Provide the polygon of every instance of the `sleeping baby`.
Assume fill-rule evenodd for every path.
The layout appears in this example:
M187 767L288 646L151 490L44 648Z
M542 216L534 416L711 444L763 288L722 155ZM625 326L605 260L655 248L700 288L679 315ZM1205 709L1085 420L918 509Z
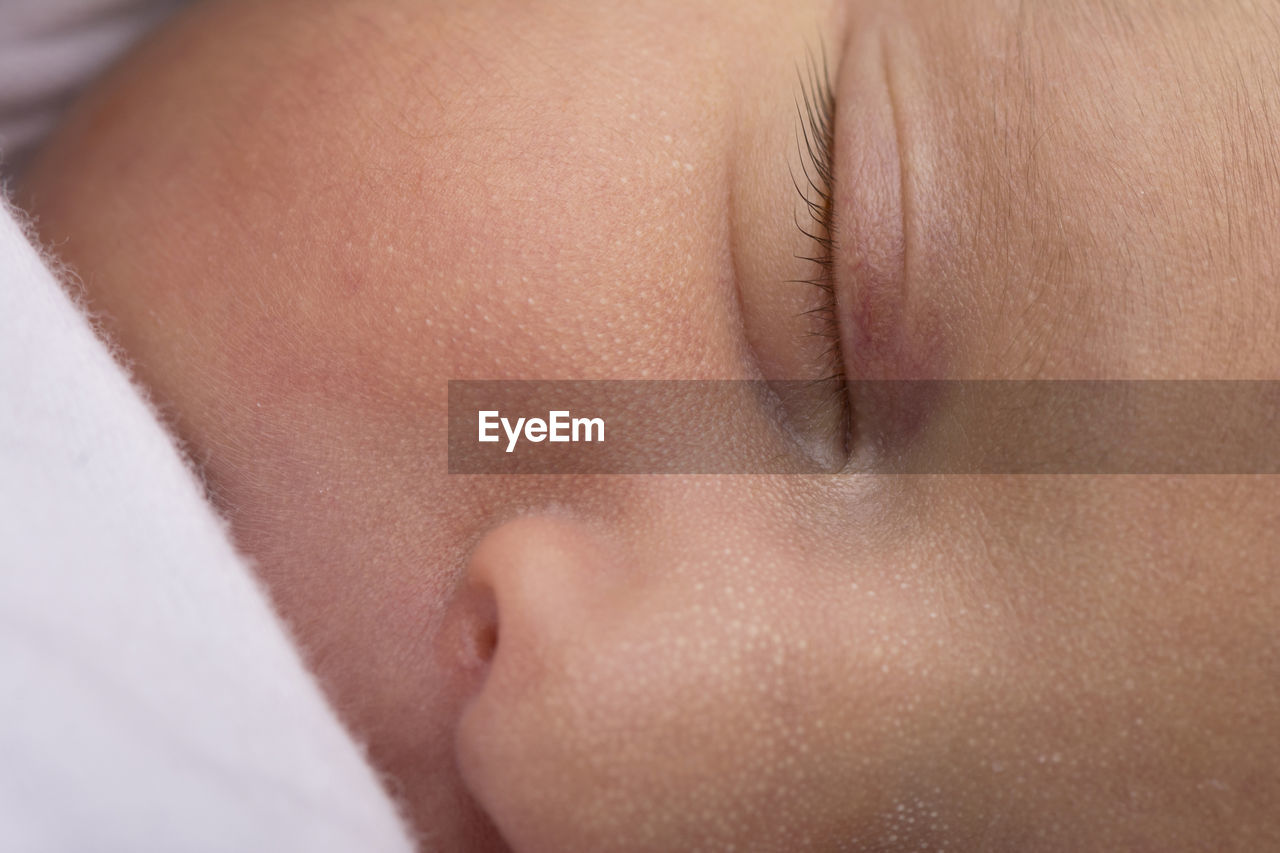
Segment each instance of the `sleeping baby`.
M227 0L194 5L102 79L31 162L18 190L43 239L83 281L87 303L179 438L341 719L362 743L426 850L611 851L733 850L1248 851L1280 848L1280 482L1262 471L1063 466L999 472L953 464L977 444L1014 454L1045 431L1011 429L1009 406L966 405L931 382L1032 382L1046 411L1033 422L1160 445L1188 425L1152 417L1132 431L1054 407L1056 382L1110 380L1213 391L1247 380L1264 409L1279 371L1280 15L1266 4L1103 0L838 0L628 3ZM627 469L605 426L597 470L499 475L450 470L450 380L742 381L784 390L718 409L712 421L737 475ZM1226 433L1257 414L1243 405L1188 407ZM794 474L754 464L773 451L816 462ZM670 430L653 441L676 458L697 431ZM675 417L701 412L696 396L661 403Z

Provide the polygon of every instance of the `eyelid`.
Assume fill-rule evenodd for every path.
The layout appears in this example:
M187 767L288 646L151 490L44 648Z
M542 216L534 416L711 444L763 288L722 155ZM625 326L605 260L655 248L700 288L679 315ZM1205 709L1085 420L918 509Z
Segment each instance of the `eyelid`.
M892 85L892 63L884 26L878 23L853 32L837 87L840 101L835 138L838 185L835 190L841 251L836 259L836 282L847 375L852 379L904 379L900 335L907 276L906 210L904 200L906 182L902 158L899 116Z
M935 289L912 296L912 226L919 214L913 207L912 181L918 177L913 145L927 145L928 131L915 123L921 119L921 85L916 76L927 54L911 28L887 13L852 35L837 90L841 102L836 135L838 237L843 249L836 261L836 285L846 369L858 432L861 465L873 457L897 456L931 419L938 406L936 381L949 378L952 342L936 301L948 297L931 278L927 284ZM927 215L936 212L926 193ZM939 227L931 220L928 230Z

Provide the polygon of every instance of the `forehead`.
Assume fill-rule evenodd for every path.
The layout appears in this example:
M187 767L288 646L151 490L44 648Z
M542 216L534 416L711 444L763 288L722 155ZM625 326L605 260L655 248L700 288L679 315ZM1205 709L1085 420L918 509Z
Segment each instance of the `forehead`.
M899 4L876 18L893 93L903 171L903 209L909 265L909 315L920 327L949 327L952 336L986 344L963 353L959 370L975 375L1105 376L1231 375L1264 372L1277 353L1261 333L1277 316L1271 251L1276 189L1275 126L1267 95L1275 90L1273 25L1230 4L1117 4L1103 1L938 3ZM1247 365L1223 354L1239 351L1241 334L1262 360Z

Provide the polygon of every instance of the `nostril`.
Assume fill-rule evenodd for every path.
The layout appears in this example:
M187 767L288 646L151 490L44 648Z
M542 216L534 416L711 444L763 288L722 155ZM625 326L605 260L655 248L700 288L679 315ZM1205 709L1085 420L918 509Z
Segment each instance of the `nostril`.
M483 665L488 665L492 660L497 648L499 636L497 622L491 620L479 626L473 636L474 647L473 652L476 659Z
M461 592L454 606L459 622L458 644L463 667L468 670L486 672L496 654L499 638L498 608L493 589L485 584L469 584Z

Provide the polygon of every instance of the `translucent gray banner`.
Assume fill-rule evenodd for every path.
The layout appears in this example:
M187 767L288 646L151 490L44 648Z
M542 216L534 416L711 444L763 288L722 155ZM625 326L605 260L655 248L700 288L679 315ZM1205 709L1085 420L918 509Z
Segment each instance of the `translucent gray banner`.
M821 465L806 448L822 438L808 435L796 416L794 400L813 399L813 385L799 381L450 381L449 386L449 472L461 474L757 474L876 473L899 474L1280 474L1280 380L993 380L861 381L848 383L850 462L846 465Z

